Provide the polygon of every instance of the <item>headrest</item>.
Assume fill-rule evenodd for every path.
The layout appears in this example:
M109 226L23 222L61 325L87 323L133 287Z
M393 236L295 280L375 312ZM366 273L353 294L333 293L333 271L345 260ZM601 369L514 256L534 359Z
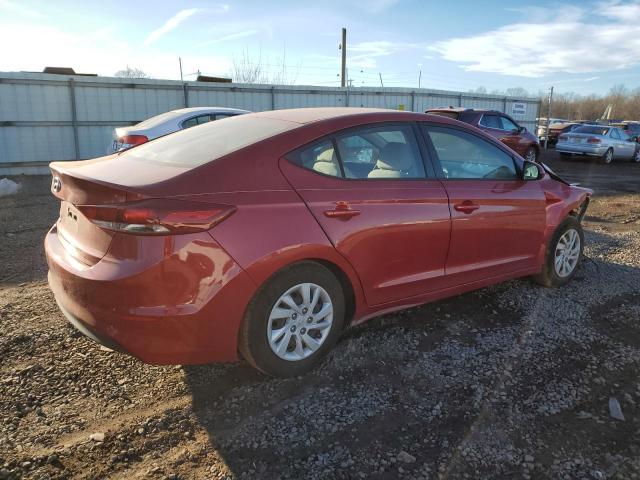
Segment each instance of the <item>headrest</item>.
M414 162L414 158L411 149L407 144L398 142L390 142L381 149L376 165L378 169L406 171L412 169Z

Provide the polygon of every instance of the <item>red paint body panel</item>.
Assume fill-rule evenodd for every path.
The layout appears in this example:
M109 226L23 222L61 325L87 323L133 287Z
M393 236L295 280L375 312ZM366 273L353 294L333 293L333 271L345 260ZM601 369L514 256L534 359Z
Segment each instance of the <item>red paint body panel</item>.
M556 226L592 194L589 190L566 185L547 176L537 181L481 181L433 179L346 180L322 175L292 164L284 158L287 153L330 133L355 126L381 122L425 122L466 128L478 135L478 130L444 117L384 110L340 109L309 109L248 114L295 123L290 130L191 169L170 164L151 171L125 153L91 161L52 163L52 172L63 184L52 192L61 200L61 218L45 239L51 289L65 314L100 339L108 340L144 361L157 364L184 364L236 360L238 333L247 306L258 290L274 273L301 260L318 260L343 273L353 290L352 323L361 322L373 316L460 293L511 278L539 272L548 241ZM79 212L77 205L125 204L131 200L174 198L207 204L234 206L234 212L210 230L180 235L140 235L116 232L97 226ZM359 215L344 217L325 214L342 208L359 210ZM193 129L216 128L214 122ZM189 156L189 145L183 146L182 154Z

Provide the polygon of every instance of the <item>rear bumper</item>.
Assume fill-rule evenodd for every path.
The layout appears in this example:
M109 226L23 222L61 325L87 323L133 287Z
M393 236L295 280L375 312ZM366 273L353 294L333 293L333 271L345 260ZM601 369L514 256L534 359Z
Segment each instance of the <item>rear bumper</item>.
M569 144L564 142L560 142L556 144L556 151L560 153L565 153L582 155L593 156L603 156L609 147L605 146L591 146L587 144Z
M162 257L151 260L155 245L148 245L132 267L131 262L114 252L114 244L102 260L92 266L83 266L71 257L59 240L55 225L45 238L45 248L49 270L48 278L50 287L61 310L69 321L84 335L110 348L130 354L147 363L154 364L194 364L237 360L237 336L246 306L255 291L254 285L248 276L207 233L184 236L178 240L173 239L170 252L165 244ZM155 237L148 241L166 243L168 237Z

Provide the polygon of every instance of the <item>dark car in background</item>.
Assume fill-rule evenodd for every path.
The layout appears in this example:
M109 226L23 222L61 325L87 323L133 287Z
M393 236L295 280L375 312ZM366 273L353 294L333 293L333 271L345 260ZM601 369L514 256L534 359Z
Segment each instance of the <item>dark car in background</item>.
M474 109L459 107L449 107L447 108L439 108L426 110L425 113L443 116L459 120L472 125L484 131L505 144L524 158L529 161L536 161L540 153L540 145L537 137L528 131L525 127L521 126L512 118L508 115L496 110Z
M567 122L565 123L558 123L554 124L549 127L548 140L548 145L554 145L558 142L558 137L562 134L571 132L577 128L583 126L583 123L573 122Z

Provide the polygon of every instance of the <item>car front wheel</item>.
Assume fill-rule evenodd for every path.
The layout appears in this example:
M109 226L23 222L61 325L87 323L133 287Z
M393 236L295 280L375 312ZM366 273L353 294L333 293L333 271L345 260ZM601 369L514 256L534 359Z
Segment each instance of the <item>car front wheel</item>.
M544 265L540 274L535 277L536 281L544 286L553 287L563 285L569 281L575 274L577 266L581 260L584 246L584 235L582 227L579 221L575 217L570 216L561 223L554 233L548 246Z
M340 282L330 270L315 262L306 261L296 264L277 273L266 282L248 306L240 333L239 349L244 358L256 368L272 376L287 377L303 374L315 367L336 342L343 328L345 312L345 300Z

